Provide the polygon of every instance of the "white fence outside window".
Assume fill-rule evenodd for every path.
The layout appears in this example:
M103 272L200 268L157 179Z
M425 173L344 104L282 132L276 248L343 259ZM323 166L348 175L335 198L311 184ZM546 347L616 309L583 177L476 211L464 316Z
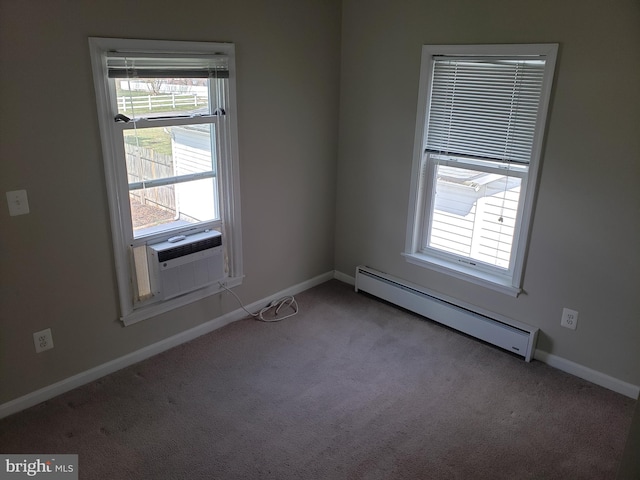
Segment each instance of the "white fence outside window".
M182 108L192 108L194 109L207 106L207 97L196 94L183 94L171 93L169 94L130 96L123 96L118 98L118 111L123 112L132 112L144 110L172 110Z

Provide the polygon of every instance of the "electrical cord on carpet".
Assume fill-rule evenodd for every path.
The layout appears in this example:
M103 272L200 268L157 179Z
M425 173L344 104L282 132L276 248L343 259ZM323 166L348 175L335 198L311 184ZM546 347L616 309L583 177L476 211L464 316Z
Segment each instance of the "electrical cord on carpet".
M297 314L299 310L297 302L293 296L286 296L277 300L273 300L270 304L263 308L257 313L250 312L244 305L238 295L221 282L218 284L224 289L232 294L238 302L243 310L257 320L265 322L277 322L293 316ZM279 317L280 310L284 307L289 307L293 311L286 315ZM265 318L264 314L275 308L275 309L272 317Z

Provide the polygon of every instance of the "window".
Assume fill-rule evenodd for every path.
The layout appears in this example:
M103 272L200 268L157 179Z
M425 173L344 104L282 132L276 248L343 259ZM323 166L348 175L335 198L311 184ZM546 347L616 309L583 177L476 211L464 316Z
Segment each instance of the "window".
M515 295L520 293L548 105L557 49L555 44L533 45L445 46L424 46L423 51L410 205L405 256L410 262Z
M235 83L234 44L91 38L90 44L109 201L122 320L127 324L141 320L219 291L221 279L230 286L239 284L242 276ZM216 261L210 258L215 249ZM168 268L176 266L170 275Z

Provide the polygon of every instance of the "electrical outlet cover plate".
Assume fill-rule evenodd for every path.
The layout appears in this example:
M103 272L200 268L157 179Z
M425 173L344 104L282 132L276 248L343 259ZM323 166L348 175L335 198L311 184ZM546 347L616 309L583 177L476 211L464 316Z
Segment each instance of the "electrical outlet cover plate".
M33 335L36 353L39 353L46 350L54 348L52 337L51 329L49 328L38 332L35 332Z
M27 194L26 190L19 190L15 191L10 191L6 193L10 216L15 216L27 214L29 213L29 206Z
M577 325L578 316L578 312L567 308L563 308L563 310L561 322L561 326L574 330L576 329Z

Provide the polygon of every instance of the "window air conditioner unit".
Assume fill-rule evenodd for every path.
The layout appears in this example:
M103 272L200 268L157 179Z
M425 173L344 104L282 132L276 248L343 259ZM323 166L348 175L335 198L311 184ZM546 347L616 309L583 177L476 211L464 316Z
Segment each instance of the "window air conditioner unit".
M160 243L147 246L151 288L154 296L165 300L200 289L223 279L225 275L223 257L222 236L220 232L212 230L187 236L181 235Z

